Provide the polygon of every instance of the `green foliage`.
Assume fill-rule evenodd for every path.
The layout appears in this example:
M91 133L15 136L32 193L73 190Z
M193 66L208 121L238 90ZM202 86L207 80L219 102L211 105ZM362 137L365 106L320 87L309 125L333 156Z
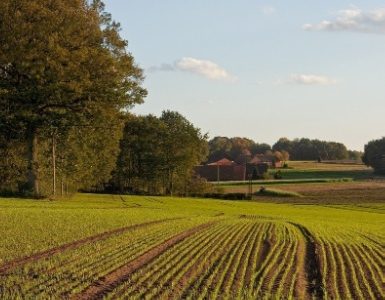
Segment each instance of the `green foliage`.
M80 186L87 186L96 181L103 181L111 163L106 155L109 148L102 150L102 146L111 141L113 149L119 136L113 129L111 134L103 133L97 136L95 128L101 125L105 127L118 126L121 111L143 101L146 92L140 85L143 78L141 69L136 66L133 58L126 48L127 42L119 37L120 28L104 10L102 1L60 0L51 1L43 0L5 0L0 3L0 134L8 138L8 149L12 147L12 139L24 141L27 163L20 178L28 181L28 189L36 195L46 193L42 189L46 182L45 161L41 161L41 157L46 155L46 148L53 135L57 135L61 155L67 158L66 165L77 166L71 182L81 180ZM91 179L86 183L84 168L90 168ZM70 172L64 172L67 178L72 176ZM12 169L12 164L7 164L7 170ZM116 152L111 150L111 160ZM83 162L83 167L78 163ZM108 163L104 164L106 158Z
M270 150L271 150L271 146L265 143L259 144L250 139L237 137L232 138L222 137L218 136L209 141L209 152L208 161L211 162L219 160L223 158L227 158L231 160L236 161L240 163L245 163L249 161L255 154L262 154Z
M351 160L353 160L358 162L362 162L362 157L364 154L364 152L360 151L352 150L348 150L348 158Z
M305 138L290 140L286 138L280 138L273 146L273 151L285 151L289 153L291 160L318 160L319 158L322 160L341 160L349 158L348 150L347 150L346 146L341 143L322 141L315 139L312 140Z
M171 194L175 193L184 194L188 194L188 186L191 179L193 167L206 158L207 152L207 137L201 133L199 129L195 127L185 118L177 112L168 111L164 111L160 118L151 115L140 117L132 117L127 120L125 125L124 134L120 144L120 152L117 163L112 182L113 186L122 192L144 192L152 194Z
M365 146L365 150L362 159L365 164L374 168L375 172L381 174L385 174L385 136L384 138L376 140L371 141L367 144Z

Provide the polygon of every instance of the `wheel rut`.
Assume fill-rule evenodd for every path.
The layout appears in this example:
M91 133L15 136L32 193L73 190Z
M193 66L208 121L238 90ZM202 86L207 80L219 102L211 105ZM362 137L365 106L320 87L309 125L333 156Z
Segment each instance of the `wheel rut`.
M307 228L302 225L291 222L287 222L297 228L304 238L303 241L299 241L298 249L297 254L300 267L299 281L297 285L297 294L298 298L303 299L323 299L324 295L324 289L320 267L320 263L317 252L315 238ZM305 290L302 289L305 287Z
M115 235L118 235L126 232L144 227L158 224L179 219L181 218L168 218L170 219L165 219L137 224L116 229L108 231L78 240L68 243L43 251L27 256L22 257L8 262L0 266L0 275L4 274L20 266L46 258L65 251L75 249L80 247L86 244L89 244L98 241L104 240Z
M114 270L98 280L81 292L71 297L71 299L103 299L103 297L129 278L132 273L138 270L163 253L175 245L198 232L212 226L218 222L210 222L192 228L178 234L148 250L132 261Z

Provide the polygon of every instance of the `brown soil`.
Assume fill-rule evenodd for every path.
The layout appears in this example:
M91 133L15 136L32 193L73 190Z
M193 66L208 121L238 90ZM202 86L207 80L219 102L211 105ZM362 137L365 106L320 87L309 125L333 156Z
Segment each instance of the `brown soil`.
M345 272L347 281L347 284L351 294L354 299L360 299L359 295L358 290L361 287L356 285L354 280L353 277L356 277L355 271L351 263L349 263L349 257L348 259L347 254L345 251L344 246L340 245L336 245L336 246L341 254L345 268Z
M347 253L346 255L351 258L351 260L356 276L357 282L359 282L361 286L356 286L357 289L360 289L365 299L368 299L373 298L369 292L365 287L365 283L364 285L365 280L367 281L369 286L369 281L370 277L369 274L365 274L364 270L366 266L365 265L359 256L355 256L353 252L352 246L345 246L345 249ZM370 285L371 291L372 293L375 292L375 285Z
M322 281L322 275L321 275L319 258L317 252L316 246L315 239L307 228L299 224L288 222L297 228L303 236L304 238L299 240L297 252L297 262L299 265L299 274L297 282L296 291L297 297L300 299L311 299L315 297L317 299L322 299L324 295L323 294L324 287Z
M245 284L247 288L252 288L254 283L250 281L252 280L252 275L254 272L254 265L264 260L268 253L271 247L271 243L266 239L262 240L262 244L259 248L258 243L261 242L261 235L265 232L270 232L272 226L270 223L267 228L265 230L261 230L257 238L255 239L253 247L254 251L252 251L251 255L250 255L246 272L245 277ZM258 254L254 249L259 249Z
M254 248L253 247L255 244L255 240L259 237L260 233L260 230L261 226L256 224L254 227L253 233L251 234L246 246L243 252L240 260L240 264L235 275L232 285L231 290L232 294L235 295L239 293L240 289L240 284L245 282L244 279L245 278L249 259Z
M325 287L331 299L337 299L338 297L337 292L334 287L334 284L338 284L334 282L334 278L331 274L338 274L338 270L336 265L333 264L333 259L332 250L327 243L322 242L322 247L324 248L326 261L322 261L322 265L326 264L327 268L327 273L325 274L324 275L326 279L326 284L327 286Z
M231 289L231 286L238 280L234 278L237 272L236 271L233 278L233 269L238 270L242 268L238 265L242 263L242 259L244 255L245 250L242 250L242 245L249 244L251 238L255 229L255 225L253 225L245 234L243 239L237 243L236 247L232 248L237 252L233 256L222 282L221 281L220 292L226 293L227 288ZM225 264L222 264L222 268L219 270L218 275L225 270L221 270L225 267ZM217 286L218 278L213 283L213 287ZM230 258L230 254L234 251L227 253ZM240 255L241 259L237 259Z
M152 248L129 263L121 267L116 269L97 281L95 282L79 294L73 296L72 299L102 299L107 293L111 291L129 278L131 274L142 267L173 246L192 235L213 225L216 222L209 222L180 233L158 245Z
M221 254L227 247L234 237L236 239L236 235L246 227L243 226L237 230L237 229L233 227L234 230L230 232L230 239L224 239L228 242L224 242L222 238L216 245L210 253L207 258L202 261L204 261L203 265L201 260L197 260L183 276L176 285L177 289L172 292L168 299L183 299L187 298L188 293L195 287L199 290L205 283L215 269L217 268L222 257ZM192 277L195 280L191 280Z
M342 274L343 274L345 265L341 254L338 250L337 245L333 242L332 241L330 251L332 251L334 255L338 272L337 275L337 283L338 291L335 292L340 296L344 295L351 298L351 292L352 292L349 288L349 283L344 281ZM345 274L347 278L349 274L346 274L346 270Z
M197 277L199 273L198 268L199 264L203 261L205 261L205 265L208 267L211 258L213 253L216 253L216 248L220 243L223 239L224 235L218 234L214 239L209 242L212 246L209 253L202 253L195 258L193 265L189 267L178 281L174 286L174 287L168 295L167 299L175 299L180 297L183 290L189 283L192 279ZM205 255L210 254L207 256Z
M41 259L49 257L56 254L61 253L67 250L79 248L80 246L91 243L97 241L103 240L115 235L121 234L125 232L141 228L147 226L153 225L177 219L176 217L172 219L168 219L160 220L137 224L120 228L105 232L92 236L78 240L56 247L40 252L27 256L15 259L0 266L0 274L3 274L15 268L28 263L37 261Z
M382 281L379 273L372 270L372 271L368 268L366 260L368 259L367 254L362 252L355 246L354 246L350 249L356 254L357 258L361 261L362 269L363 273L364 271L364 275L368 281L376 298L381 299L381 298L385 298L385 292L384 290L380 290L376 284L375 285L376 282L381 283Z

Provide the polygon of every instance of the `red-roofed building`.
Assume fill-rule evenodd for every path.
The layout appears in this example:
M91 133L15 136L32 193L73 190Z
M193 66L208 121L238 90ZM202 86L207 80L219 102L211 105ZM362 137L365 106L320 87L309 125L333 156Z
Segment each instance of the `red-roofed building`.
M202 165L195 167L195 173L208 181L243 181L248 180L253 172L260 178L268 169L268 164L265 162L259 162L243 164L239 164L225 158L220 160L206 165Z
M206 165L202 165L195 167L195 173L201 177L209 181L241 181L245 180L246 167L238 164L225 158L220 160Z

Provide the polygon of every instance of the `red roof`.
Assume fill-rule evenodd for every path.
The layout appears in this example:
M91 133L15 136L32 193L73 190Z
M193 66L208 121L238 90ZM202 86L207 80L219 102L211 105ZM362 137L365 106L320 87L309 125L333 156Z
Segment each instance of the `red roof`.
M225 158L224 158L220 160L209 164L208 165L226 166L230 166L236 164L234 161L231 161Z

